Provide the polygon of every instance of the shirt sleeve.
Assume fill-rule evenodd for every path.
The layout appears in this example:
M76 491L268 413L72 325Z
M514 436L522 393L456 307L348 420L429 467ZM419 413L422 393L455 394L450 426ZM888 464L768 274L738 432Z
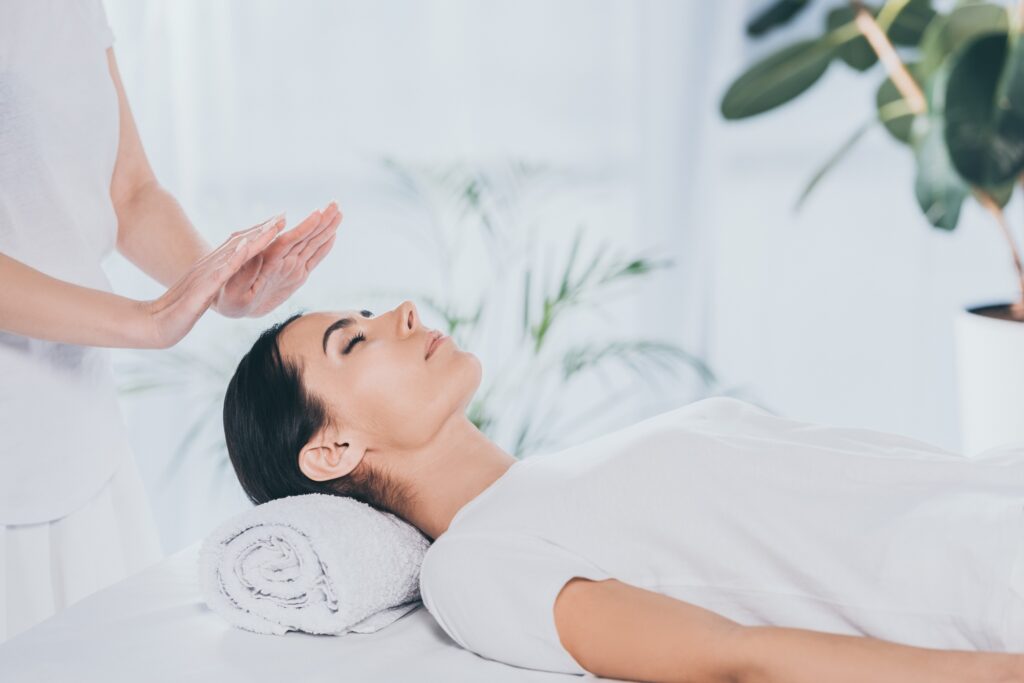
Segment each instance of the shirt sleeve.
M108 20L102 0L93 0L92 14L94 19L93 26L95 32L100 42L104 49L111 46L114 41L114 35Z
M421 566L420 591L425 606L446 633L461 646L485 658L531 669L571 674L590 675L561 645L554 621L554 601L563 586L575 576L596 580L614 578L588 560L552 542L534 536L504 534L497 536L478 534L462 534L457 536L442 535L429 549Z

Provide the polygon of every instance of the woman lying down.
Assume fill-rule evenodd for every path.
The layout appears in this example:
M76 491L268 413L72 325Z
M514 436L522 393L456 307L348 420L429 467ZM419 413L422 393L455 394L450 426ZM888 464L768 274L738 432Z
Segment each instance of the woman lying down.
M321 493L352 497L407 520L433 541L422 562L419 587L426 608L456 643L489 659L534 669L646 681L774 681L790 683L944 683L1024 681L1024 587L1024 562L1016 563L1024 542L1024 449L992 449L973 459L895 434L785 420L738 399L719 397L698 401L558 452L515 459L482 434L464 414L483 372L478 358L422 324L415 306L408 301L380 316L365 311L301 313L265 331L242 360L227 390L223 417L230 455L243 488L255 504L290 495Z

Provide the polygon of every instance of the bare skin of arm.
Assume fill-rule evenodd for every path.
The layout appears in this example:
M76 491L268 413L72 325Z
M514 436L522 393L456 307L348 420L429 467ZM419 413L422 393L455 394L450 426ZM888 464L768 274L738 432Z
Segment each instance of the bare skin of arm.
M1024 655L1018 654L932 649L907 646L879 639L773 626L746 626L695 605L612 579L596 581L576 577L567 582L554 602L555 625L562 645L587 671L600 676L636 681L695 683L897 683L1024 683Z
M1018 683L1024 680L1024 654L936 649L910 646L870 637L834 634L794 628L757 626L747 627L748 659L751 664L750 673L744 680L753 683L771 683L784 681L799 683L828 680L833 683L862 683L867 680L876 683Z
M163 285L169 287L198 259L210 252L210 247L192 225L177 200L159 184L146 155L124 90L113 49L107 48L108 68L117 93L120 123L117 160L111 182L110 195L118 218L117 249L127 259Z
M562 645L584 669L596 675L633 681L709 683L738 683L744 680L746 662L741 645L744 641L746 627L706 609L613 579L594 581L577 577L567 582L556 598L554 608L555 625Z
M199 262L161 298L153 301L139 301L108 292L81 286L47 275L17 260L0 253L0 330L38 339L82 345L122 348L166 348L172 346L186 334L206 309L229 276L239 268L246 259L272 239L275 231L270 229L260 236L249 235L249 242L236 252L239 243L246 236L236 235L209 256Z

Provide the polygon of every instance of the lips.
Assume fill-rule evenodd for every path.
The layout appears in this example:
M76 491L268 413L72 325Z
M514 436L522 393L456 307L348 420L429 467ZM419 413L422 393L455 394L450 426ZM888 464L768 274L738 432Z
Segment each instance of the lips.
M436 348L441 342L445 338L444 334L439 332L435 332L430 339L428 343L427 352L425 359L430 357Z

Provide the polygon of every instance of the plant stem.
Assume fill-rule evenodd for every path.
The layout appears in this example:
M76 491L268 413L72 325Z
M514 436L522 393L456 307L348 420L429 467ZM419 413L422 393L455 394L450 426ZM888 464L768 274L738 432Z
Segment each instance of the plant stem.
M877 23L882 31L887 33L897 16L904 10L911 0L890 0L883 5L876 18Z
M1014 319L1024 321L1024 268L1014 239L1010 230L1003 211L988 193L973 187L972 192L979 203L992 214L999 225L1010 247L1014 263L1017 273L1021 296L1015 303L1011 304L1010 309Z
M870 12L866 9L860 0L850 0L855 12L854 21L886 69L894 84L914 114L921 114L927 111L926 99L923 92L910 73L886 35Z

